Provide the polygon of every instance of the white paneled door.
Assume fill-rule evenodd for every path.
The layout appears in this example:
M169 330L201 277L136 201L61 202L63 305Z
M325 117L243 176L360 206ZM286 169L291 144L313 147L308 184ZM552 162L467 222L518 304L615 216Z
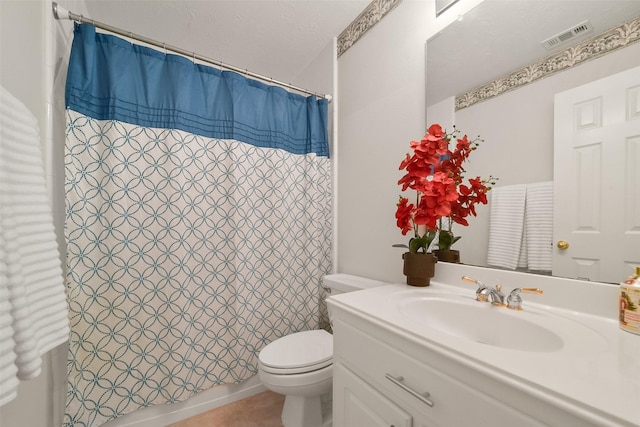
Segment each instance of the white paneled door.
M632 274L636 266L640 264L640 66L555 95L554 138L554 240L553 275L615 283Z

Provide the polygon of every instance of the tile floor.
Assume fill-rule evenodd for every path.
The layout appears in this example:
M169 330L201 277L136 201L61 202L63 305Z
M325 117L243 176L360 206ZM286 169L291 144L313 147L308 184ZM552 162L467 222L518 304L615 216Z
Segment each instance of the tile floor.
M270 391L266 391L244 399L209 411L170 425L166 427L282 427L280 416L284 402L284 396Z

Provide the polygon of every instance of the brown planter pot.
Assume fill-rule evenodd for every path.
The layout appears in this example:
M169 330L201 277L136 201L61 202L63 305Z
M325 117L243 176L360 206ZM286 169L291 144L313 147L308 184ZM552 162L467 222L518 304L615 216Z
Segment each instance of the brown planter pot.
M405 276L407 276L407 285L424 287L430 285L430 279L434 276L437 259L433 254L429 253L425 254L421 253L414 254L414 253L407 252L403 254L404 265L403 272Z
M433 253L437 257L438 261L453 263L460 263L460 254L458 250L434 250Z

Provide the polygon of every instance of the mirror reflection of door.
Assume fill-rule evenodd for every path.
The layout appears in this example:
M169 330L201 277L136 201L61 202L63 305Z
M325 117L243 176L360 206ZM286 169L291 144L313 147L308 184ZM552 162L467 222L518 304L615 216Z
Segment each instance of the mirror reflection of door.
M638 67L555 95L554 124L554 238L553 275L607 282L620 281L634 272L636 266L640 266L640 67ZM565 249L562 241L569 242Z

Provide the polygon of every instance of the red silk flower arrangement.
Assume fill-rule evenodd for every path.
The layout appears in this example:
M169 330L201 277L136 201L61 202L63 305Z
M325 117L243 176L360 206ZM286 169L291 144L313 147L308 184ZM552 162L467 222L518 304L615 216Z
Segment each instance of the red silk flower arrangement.
M416 204L410 203L408 198L400 196L396 213L397 225L404 235L413 230L415 236L410 239L408 248L411 253L426 252L438 234L438 250L449 250L460 237L454 237L451 227L453 222L466 226L468 222L466 218L469 214L476 216L475 206L479 203L487 204L487 193L495 178L491 177L486 181L478 177L470 179L465 184L463 163L467 160L471 152L476 149L482 140L478 138L470 141L466 134L461 138L456 138L460 132L454 127L453 133L446 133L438 123L429 126L428 131L420 141L411 141L413 155L407 155L398 168L407 172L397 183L402 186L402 191L409 189L416 190L417 194ZM453 152L449 147L451 139L456 139L457 143ZM397 247L407 247L406 245L393 245Z

